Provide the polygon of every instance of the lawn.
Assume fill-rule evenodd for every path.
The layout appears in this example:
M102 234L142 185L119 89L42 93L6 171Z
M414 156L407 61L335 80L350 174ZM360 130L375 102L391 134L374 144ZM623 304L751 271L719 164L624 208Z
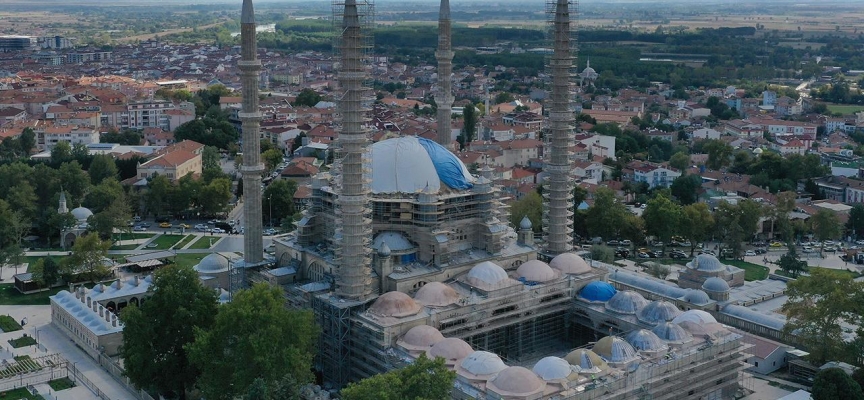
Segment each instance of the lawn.
M114 237L115 240L123 240L144 239L148 239L156 235L152 233L124 233L122 234L115 234Z
M174 246L174 248L179 249L181 249L192 240L196 238L196 236L194 235L186 235L183 239Z
M166 234L160 236L155 239L148 245L147 249L161 250L165 250L169 249L183 239L185 237L182 235L178 235ZM154 247L149 247L155 245Z
M0 315L0 329L4 332L11 332L21 330L22 328L16 320L10 316L6 315Z
M49 297L66 288L64 287L59 287L44 291L32 294L22 294L16 289L15 289L13 284L9 283L10 284L0 284L0 305L49 305L50 303Z
M189 267L199 264L200 260L210 253L203 253L193 254L185 253L183 254L178 254L174 257L176 265L183 266L189 266Z
M48 382L49 385L55 392L64 390L75 387L75 382L67 378L62 378L54 380Z
M45 400L42 396L38 395L34 395L29 392L25 387L16 389L0 393L0 398L8 399L23 400Z
M765 280L768 276L769 270L767 267L739 260L722 260L722 263L740 268L745 271L745 280L748 281Z
M127 245L116 245L112 246L109 250L133 250L142 245L140 244L129 244Z
M188 249L209 249L211 246L211 239L213 244L220 238L214 237L200 236L198 240L193 243Z
M864 110L864 106L854 105L829 104L828 104L827 107L828 111L835 113L840 113L844 115L850 115L860 111Z
M35 345L37 343L35 339L31 336L25 335L17 339L12 339L8 341L14 348L18 348Z

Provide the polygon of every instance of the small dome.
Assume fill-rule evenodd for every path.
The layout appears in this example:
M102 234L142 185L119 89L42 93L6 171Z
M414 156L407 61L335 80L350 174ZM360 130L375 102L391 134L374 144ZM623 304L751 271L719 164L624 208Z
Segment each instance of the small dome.
M399 318L417 314L422 307L414 301L411 297L404 293L396 291L391 291L380 296L367 311L371 314L386 317L395 317Z
M438 282L430 282L419 289L414 296L414 299L421 304L428 306L444 307L456 303L459 299L458 293L451 287L445 284Z
M472 375L483 376L496 374L508 367L496 354L484 351L475 351L462 360L460 367Z
M530 220L526 215L521 221L520 224L520 229L527 230L533 229L533 225Z
M618 337L612 336L608 336L601 339L593 346L592 350L609 362L618 363L625 363L634 360L638 357L635 349L629 343Z
M703 305L707 304L711 301L708 295L704 291L700 290L688 290L688 291L683 298L683 300L696 305Z
M622 314L634 314L642 308L646 306L648 302L643 296L636 292L627 290L629 291L621 291L617 293L610 299L606 303L606 309Z
M677 324L669 322L665 322L659 324L652 328L652 332L658 336L662 340L675 344L681 344L689 342L693 340L692 335Z
M682 313L675 305L666 301L653 301L639 311L637 317L640 321L653 324L670 321L680 314Z
M595 368L600 370L604 370L608 368L607 364L601 357L592 351L587 349L578 349L569 353L564 359L570 364L578 367L582 370L591 370Z
M558 357L553 357L545 357L536 363L532 370L536 374L546 381L565 379L573 372L569 363L563 359Z
M394 231L382 231L376 235L372 242L371 247L381 252L383 246L387 245L387 250L401 252L409 251L415 249L415 247L410 241L402 232Z
M695 337L714 336L712 337L721 336L729 331L722 326L724 325L715 322L701 323L687 320L679 323L679 326Z
M702 289L709 292L730 292L730 287L726 281L721 278L717 277L711 277L706 279L702 286Z
M445 339L438 329L427 325L420 325L412 328L402 337L401 341L410 346L420 349L429 349L435 344Z
M389 257L392 253L390 248L389 247L386 243L382 243L380 247L378 249L378 255L382 257Z
M509 278L505 270L496 264L489 261L484 261L473 267L467 274L466 279L467 283L483 290L494 290L507 286Z
M217 253L211 253L200 260L198 264L193 269L200 273L219 273L228 271L229 267L229 260Z
M641 329L632 332L626 336L626 341L638 350L651 352L664 350L666 348L666 344L653 332L645 329Z
M542 391L545 387L545 382L533 372L524 367L512 366L503 370L493 379L488 382L487 386L496 392L502 394L506 393L518 396L520 395L524 396Z
M90 209L83 207L79 207L72 210L71 211L72 216L79 222L86 222L89 217L93 215L93 213Z
M589 301L596 302L605 302L612 298L617 292L613 286L607 282L601 281L594 281L584 286L579 292L579 296Z
M760 148L757 148L753 150L753 152L754 154L759 155L763 153L764 151L764 150Z
M428 353L430 358L443 357L449 364L465 358L473 352L473 349L463 340L456 338L446 338L432 346Z
M550 261L549 266L566 274L583 274L591 271L591 268L587 262L581 257L573 253L562 253L555 257Z
M516 272L519 277L523 278L527 281L542 282L547 282L556 278L556 272L547 264L538 260L531 260L520 265Z
M700 310L689 310L674 318L671 322L676 324L680 324L685 321L693 322L698 324L715 323L717 322L713 316L707 312Z
M714 256L709 254L698 254L691 263L687 263L687 267L701 271L706 272L718 272L723 271L727 268Z

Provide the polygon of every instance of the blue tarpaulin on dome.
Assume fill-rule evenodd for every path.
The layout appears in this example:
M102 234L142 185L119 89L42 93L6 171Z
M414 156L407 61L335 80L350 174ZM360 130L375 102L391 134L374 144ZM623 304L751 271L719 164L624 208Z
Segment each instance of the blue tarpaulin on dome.
M612 298L617 292L615 288L610 283L599 281L595 281L586 285L579 293L580 296L590 301L605 302Z
M454 154L442 146L433 141L423 138L417 137L419 142L429 154L441 182L453 189L462 190L470 189L474 186L469 179L469 174L464 170L464 166Z

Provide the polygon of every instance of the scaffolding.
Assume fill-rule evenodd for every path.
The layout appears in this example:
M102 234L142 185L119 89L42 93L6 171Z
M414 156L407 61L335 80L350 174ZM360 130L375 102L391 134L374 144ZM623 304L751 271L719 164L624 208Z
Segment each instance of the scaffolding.
M353 343L351 339L352 325L351 316L366 306L362 303L350 302L340 302L329 296L323 295L311 297L311 304L317 323L321 330L319 337L319 345L316 363L322 374L325 385L329 385L335 388L340 388L349 383L351 366Z

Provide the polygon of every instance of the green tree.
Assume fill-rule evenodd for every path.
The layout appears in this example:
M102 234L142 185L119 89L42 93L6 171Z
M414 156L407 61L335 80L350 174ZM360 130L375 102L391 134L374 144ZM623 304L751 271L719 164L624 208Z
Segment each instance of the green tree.
M510 221L511 226L519 227L522 219L527 216L532 224L532 228L535 233L538 233L542 231L542 218L543 201L540 195L535 191L531 191L513 204L511 208Z
M507 92L501 92L496 95L496 96L494 100L495 104L509 103L514 101L515 99L511 93Z
M643 212L642 217L645 222L647 232L664 242L664 246L671 241L671 237L678 231L681 214L681 207L677 205L664 195L659 195L649 200Z
M698 175L692 174L685 174L675 179L670 186L670 193L683 205L688 205L696 202L698 198L698 192L702 185L702 180Z
M265 219L261 222L268 224L271 220L275 223L282 221L284 218L293 216L295 212L293 198L294 194L297 189L297 183L292 180L277 179L266 187L262 195L262 217Z
M157 175L151 178L148 184L147 191L144 196L144 201L147 212L156 215L162 214L165 210L169 194L172 184L168 179L168 178L162 175Z
M277 149L271 149L264 152L261 157L265 164L267 171L272 171L281 163L283 159L283 155L281 151Z
M810 353L810 361L819 365L831 360L844 360L848 355L844 350L843 328L840 323L858 324L862 317L858 300L864 298L864 283L853 281L850 275L838 271L822 268L810 268L810 276L803 276L789 283L786 294L788 299L781 309L788 318L783 330L786 335L794 334L796 338Z
M201 188L198 200L203 213L212 214L224 212L227 205L231 198L231 182L226 178L218 178Z
M811 393L813 400L834 400L838 399L855 400L864 400L864 394L860 385L842 369L838 368L827 368L818 372L815 377Z
M111 239L115 230L122 230L127 228L127 221L130 221L132 216L126 197L122 194L114 199L108 207L100 212L95 214L89 218L90 228L94 232L98 233L100 237L107 239Z
M792 242L788 242L788 251L779 258L778 262L778 266L785 272L794 278L798 277L800 273L806 271L807 267L807 262L799 259L796 247Z
M647 264L646 272L650 275L662 280L664 280L668 277L671 272L671 268L667 265L655 262L651 262Z
M259 377L266 382L277 381L287 374L301 384L311 382L314 377L311 371L314 349L318 333L311 310L290 310L285 307L284 293L280 288L260 283L249 289L235 293L231 302L220 307L213 325L210 330L198 329L195 333L195 341L186 347L193 365L202 372L197 385L207 399L217 400L222 399L229 400L248 392L249 388Z
M692 255L698 242L704 241L712 231L715 223L714 218L708 207L705 203L695 203L683 207L680 221L679 230L680 234L686 238L691 244L690 251Z
M732 155L733 149L730 145L723 141L718 139L707 139L702 146L702 151L708 154L708 158L706 164L707 167L714 170L719 170L730 163L730 158Z
M463 113L464 123L462 132L457 139L460 143L460 147L464 149L466 147L474 140L476 132L476 126L478 118L475 108L470 103L464 107Z
M118 171L115 163L112 157L106 154L100 154L95 156L94 156L87 172L89 174L92 185L97 185L107 178L118 178Z
M219 149L213 146L205 146L202 152L202 170L215 169L221 169L219 161L220 159L220 154Z
M624 204L615 196L615 192L605 187L602 187L597 189L594 195L594 204L587 210L586 221L586 227L590 236L595 237L600 237L606 240L617 238L629 212Z
M317 103L321 101L321 96L316 92L312 89L308 88L304 88L297 96L295 100L292 104L295 106L301 106L314 107Z
M864 235L864 204L856 203L851 209L849 214L849 218L846 224L846 229L852 232L853 237L857 238L860 232L860 234Z
M93 280L105 276L109 271L108 266L104 265L108 250L111 246L111 242L101 240L98 234L86 234L77 239L74 244L71 251L71 255L63 260L63 272L67 275L78 275L88 280Z
M732 251L733 258L739 257L742 249L742 242L753 237L757 231L759 220L762 215L763 210L760 204L750 199L746 199L735 205L730 204L726 202L721 202L714 214L716 228L715 231L719 233L726 247Z
M686 152L680 151L672 155L669 161L670 166L681 171L685 171L689 168L690 164L690 156Z
M344 400L442 400L451 398L452 387L457 374L446 367L444 359L439 357L434 360L428 359L425 354L421 354L412 364L404 368L373 376L355 383L350 384L339 393Z
M839 238L841 234L841 225L837 216L834 212L826 209L820 209L810 219L811 226L815 237L818 241L833 240Z
M55 145L51 150L50 155L51 163L56 166L73 160L71 151L72 149L68 142L62 142L62 141L55 144Z
M163 395L185 399L187 390L193 387L200 374L199 369L189 361L187 346L194 342L196 331L207 331L214 323L217 312L217 299L213 290L201 285L198 274L189 267L171 265L158 270L155 274L153 295L139 307L132 305L122 311L120 318L124 325L121 353L126 370L126 375L136 387L156 390Z
M66 194L67 200L70 205L70 209L77 205L81 204L84 197L90 187L90 177L82 168L81 164L77 161L71 161L61 165L58 172L58 177Z
M22 155L28 158L33 149L35 149L37 142L36 135L34 131L31 127L25 127L18 139L18 143L20 147Z
M595 245L591 247L591 259L610 264L614 262L615 251L611 248L607 246L601 245Z

